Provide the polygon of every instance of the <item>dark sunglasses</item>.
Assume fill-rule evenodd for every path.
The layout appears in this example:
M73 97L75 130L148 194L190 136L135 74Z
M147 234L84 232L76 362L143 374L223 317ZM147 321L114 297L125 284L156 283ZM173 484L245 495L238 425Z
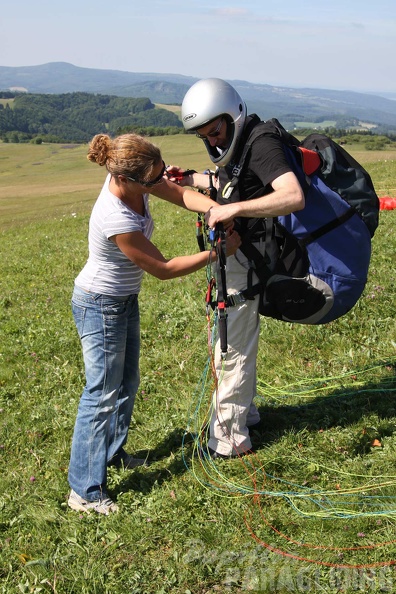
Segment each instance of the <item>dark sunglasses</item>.
M127 179L145 187L152 187L160 183L164 175L166 168L164 161L162 161L162 168L160 173L154 180L148 181L143 181L136 178L134 178L130 176L123 176Z
M199 138L204 140L205 139L209 137L216 137L220 135L220 131L224 120L224 118L222 117L219 122L215 129L211 132L208 133L204 135L200 134L197 132L196 131L196 136Z

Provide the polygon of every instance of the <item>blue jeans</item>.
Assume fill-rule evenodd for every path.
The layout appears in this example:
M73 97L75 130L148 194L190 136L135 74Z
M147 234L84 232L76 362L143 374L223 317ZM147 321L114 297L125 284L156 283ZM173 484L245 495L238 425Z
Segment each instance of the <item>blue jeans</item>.
M119 462L125 455L123 447L126 442L136 394L139 383L140 330L138 296L116 297L91 293L75 287L72 298L72 311L82 346L85 369L86 383L79 403L72 444L69 471L69 483L72 489L83 498L92 501L106 497L107 466L110 461Z

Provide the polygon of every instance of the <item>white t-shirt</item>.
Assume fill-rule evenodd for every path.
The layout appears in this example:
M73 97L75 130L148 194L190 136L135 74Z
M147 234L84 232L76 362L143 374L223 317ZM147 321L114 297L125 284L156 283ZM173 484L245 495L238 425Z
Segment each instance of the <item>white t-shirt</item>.
M126 257L110 238L117 234L140 231L150 240L154 226L152 218L149 211L148 194L143 194L145 215L139 215L113 194L109 190L110 175L108 175L98 198L91 213L88 238L89 254L86 264L75 280L76 286L91 292L117 296L125 296L139 293L143 274L143 270Z

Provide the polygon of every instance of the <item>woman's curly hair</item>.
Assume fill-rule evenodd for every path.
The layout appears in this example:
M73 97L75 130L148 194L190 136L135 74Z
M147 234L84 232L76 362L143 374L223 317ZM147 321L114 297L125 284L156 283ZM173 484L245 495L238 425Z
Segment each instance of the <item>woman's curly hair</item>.
M122 175L129 176L145 181L149 181L152 176L153 169L160 163L162 159L160 149L141 136L132 133L119 136L114 139L105 134L98 134L91 141L87 157L90 161L94 162L101 166L105 166L108 172L114 176Z

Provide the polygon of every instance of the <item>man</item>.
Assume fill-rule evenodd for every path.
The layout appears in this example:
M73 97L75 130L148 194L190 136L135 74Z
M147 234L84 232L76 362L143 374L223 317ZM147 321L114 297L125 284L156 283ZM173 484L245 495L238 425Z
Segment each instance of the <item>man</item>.
M222 79L212 78L198 81L189 89L182 103L182 119L186 131L193 131L203 140L211 160L217 168L216 176L217 192L216 203L207 214L206 221L211 229L218 223L229 225L232 220L241 237L249 235L249 240L270 263L275 261L277 253L276 239L265 238L265 218L292 213L304 207L304 194L285 157L280 139L275 136L261 136L255 139L247 156L237 184L229 186L234 176L232 172L239 159L251 131L260 121L256 115L247 115L246 105L234 88ZM252 446L248 428L260 423L259 413L253 401L256 394L256 363L260 326L260 319L258 309L259 296L227 308L228 353L222 360L219 343L215 350L215 361L219 384L214 397L215 405L210 427L209 452L210 457L234 457L248 453ZM227 294L236 294L247 288L249 270L254 282L258 282L248 258L239 249L235 255L227 259ZM203 189L207 184L208 176L203 174L192 174L182 183ZM253 221L257 221L251 231Z

